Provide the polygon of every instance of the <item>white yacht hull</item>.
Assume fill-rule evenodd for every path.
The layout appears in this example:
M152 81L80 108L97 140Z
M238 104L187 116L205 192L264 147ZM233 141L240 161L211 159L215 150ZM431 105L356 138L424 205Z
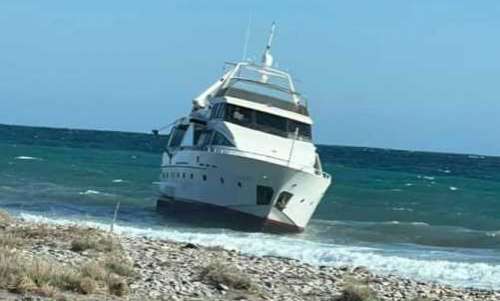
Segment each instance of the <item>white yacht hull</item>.
M264 230L269 227L278 230L300 232L305 228L329 185L331 181L330 177L321 173L312 173L296 169L283 164L277 164L243 155L238 155L215 151L184 150L179 152L171 159L164 155L160 185L161 197L158 201L158 209L171 210L175 215L181 208L199 210L203 212L213 209L223 214L225 219L239 221L249 225L257 226ZM269 204L257 204L257 185L272 187L274 193ZM284 208L280 209L275 205L282 190L293 194Z

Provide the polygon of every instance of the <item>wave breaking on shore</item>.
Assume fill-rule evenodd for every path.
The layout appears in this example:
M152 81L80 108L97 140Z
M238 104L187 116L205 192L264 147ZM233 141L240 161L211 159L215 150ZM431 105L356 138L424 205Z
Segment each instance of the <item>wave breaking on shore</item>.
M321 243L304 240L299 237L280 236L260 233L246 233L223 230L211 233L176 229L165 227L148 228L135 225L118 224L114 226L115 231L121 234L129 236L142 236L154 239L162 239L199 244L205 246L219 246L229 249L234 249L246 254L260 256L274 256L291 258L317 266L363 266L376 273L385 274L392 274L417 280L437 282L458 287L470 287L488 289L497 289L500 277L500 265L491 264L486 262L461 262L452 260L453 254L442 250L434 250L429 259L423 258L418 258L413 254L404 257L376 247L347 246L339 244ZM29 222L56 224L78 224L108 230L110 225L99 221L68 219L56 217L50 218L40 215L21 213L20 217ZM444 259L448 255L450 259Z

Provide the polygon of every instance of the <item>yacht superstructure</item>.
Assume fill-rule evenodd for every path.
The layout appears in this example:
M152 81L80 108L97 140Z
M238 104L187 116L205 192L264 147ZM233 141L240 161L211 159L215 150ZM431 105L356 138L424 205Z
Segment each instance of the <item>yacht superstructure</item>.
M290 74L272 67L273 59L270 52L274 29L274 24L261 64L242 62L229 65L229 70L216 82L194 100L191 111L188 115L176 121L171 130L167 147L163 155L160 182L161 197L158 201L158 208L172 210L181 208L195 209L201 212L214 209L230 221L250 223L264 230L269 227L278 230L299 232L305 228L331 181L331 177L322 171L320 160L312 140L312 121L303 97L297 92Z

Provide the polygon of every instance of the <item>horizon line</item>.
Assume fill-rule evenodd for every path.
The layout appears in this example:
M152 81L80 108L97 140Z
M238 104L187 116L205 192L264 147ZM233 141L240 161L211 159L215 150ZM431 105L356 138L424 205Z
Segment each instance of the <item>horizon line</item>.
M463 152L463 153L451 151L438 151L434 150L412 149L404 149L388 147L372 146L353 145L341 144L334 144L314 143L315 145L320 146L332 146L339 147L360 148L364 148L395 151L410 152L431 153L453 155L471 155L487 157L500 158L500 154L496 155L491 154L469 153ZM107 129L92 129L88 128L68 127L44 126L35 125L17 124L12 124L0 123L0 126L28 127L35 128L49 129L72 130L92 131L105 132L129 133L132 134L147 134L154 135L151 131L155 129L153 129L149 132L121 130Z

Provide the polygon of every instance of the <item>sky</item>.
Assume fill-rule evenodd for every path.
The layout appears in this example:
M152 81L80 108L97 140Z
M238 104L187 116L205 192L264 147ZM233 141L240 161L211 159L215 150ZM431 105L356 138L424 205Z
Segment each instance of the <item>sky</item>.
M26 125L148 132L169 123L189 111L192 100L222 74L224 61L241 61L249 16L251 20L248 59L259 60L265 45L271 22L276 21L277 29L272 51L277 66L290 72L296 77L299 90L306 96L315 122L314 135L316 143L447 152L500 155L500 1L437 0L267 1L158 1L94 0L78 1L56 0L0 0L0 123Z

